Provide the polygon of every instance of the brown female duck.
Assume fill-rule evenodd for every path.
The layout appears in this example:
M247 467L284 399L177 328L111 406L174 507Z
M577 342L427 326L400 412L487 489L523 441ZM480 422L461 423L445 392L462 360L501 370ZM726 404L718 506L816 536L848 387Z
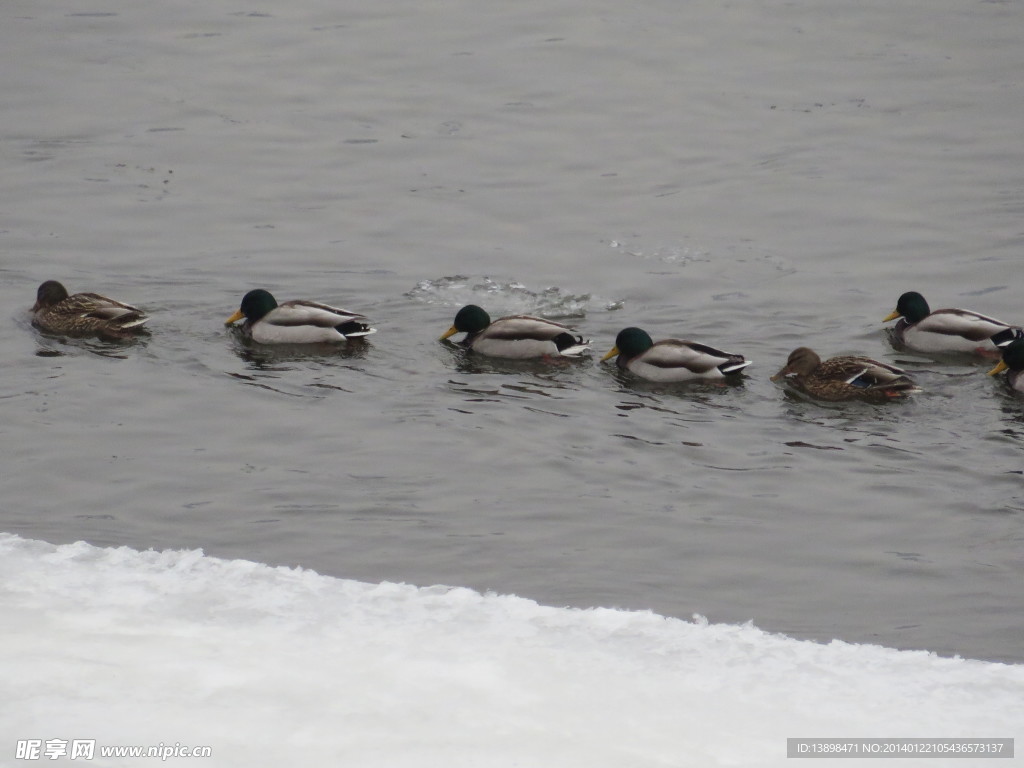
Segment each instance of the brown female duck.
M902 370L866 357L854 356L841 356L822 361L814 351L806 347L800 347L790 354L786 364L771 380L776 381L784 379L797 389L817 399L828 401L861 400L872 402L883 402L904 397L920 390Z
M94 293L79 293L71 295L61 283L48 279L38 287L36 304L32 307L32 323L38 328L56 334L71 336L99 336L113 338L124 338L140 330L142 325L150 318L138 308Z

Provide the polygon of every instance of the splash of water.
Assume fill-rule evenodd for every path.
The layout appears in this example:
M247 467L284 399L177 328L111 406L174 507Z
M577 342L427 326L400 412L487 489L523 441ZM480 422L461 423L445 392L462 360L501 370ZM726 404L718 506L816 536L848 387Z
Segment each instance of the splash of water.
M575 294L557 286L551 286L538 290L531 289L519 281L512 280L504 281L485 276L478 278L462 275L454 275L420 281L406 296L422 302L457 307L473 303L483 306L493 317L512 314L527 314L550 318L583 318L595 304L600 306L601 302L589 293ZM622 302L612 302L604 303L604 309L613 309Z

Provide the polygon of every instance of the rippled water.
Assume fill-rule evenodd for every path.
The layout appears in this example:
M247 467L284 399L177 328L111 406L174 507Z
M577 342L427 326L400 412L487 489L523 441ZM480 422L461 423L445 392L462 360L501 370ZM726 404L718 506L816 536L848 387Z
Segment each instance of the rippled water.
M622 606L756 624L787 633L1022 662L1024 499L1020 461L1024 405L973 361L928 359L893 351L880 324L903 290L918 289L936 306L963 306L1022 323L1014 274L1024 245L1020 9L1015 3L781 4L524 2L485 10L469 3L295 4L230 11L183 0L146 7L117 1L87 11L69 2L4 4L0 39L13 64L0 71L6 111L0 153L4 386L0 393L4 462L3 530L51 541L203 549L214 555L302 565L346 578L454 584L514 593L554 604ZM380 330L364 347L340 352L253 349L222 326L248 288L259 286L285 298L314 298L366 313ZM906 366L925 389L909 403L821 405L790 396L768 381L792 348L806 343L824 355L858 352ZM468 301L497 314L532 312L573 324L595 342L593 358L561 364L481 361L436 340ZM624 325L705 341L754 359L738 385L646 386L597 361ZM50 278L137 304L152 312L151 335L129 345L49 338L31 329L27 313L39 282Z

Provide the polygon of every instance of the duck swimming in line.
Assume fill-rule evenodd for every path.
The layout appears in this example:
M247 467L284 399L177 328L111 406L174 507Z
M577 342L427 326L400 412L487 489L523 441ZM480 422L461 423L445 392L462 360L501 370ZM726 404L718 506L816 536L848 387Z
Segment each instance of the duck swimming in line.
M456 313L453 325L440 337L441 341L461 332L466 334L461 344L480 354L492 357L516 359L527 359L548 356L576 357L588 349L590 342L585 340L570 327L545 319L522 315L505 317L492 321L486 311L475 305L466 305Z
M910 349L928 353L967 353L991 356L998 354L999 344L1005 345L1023 333L1020 328L990 317L968 310L952 308L932 311L924 297L919 293L911 291L900 295L895 310L883 319L884 323L900 317L892 332L898 342Z
M786 364L778 373L771 377L772 381L785 380L795 388L815 398L826 401L839 401L859 399L871 402L883 402L904 397L920 390L902 370L866 357L854 356L839 356L824 361L812 350L806 347L799 347L790 354Z
M988 372L989 376L994 376L1006 370L1006 381L1011 389L1018 392L1024 392L1024 339L1016 339L1007 345L1002 352L1002 357L998 364Z
M32 309L32 322L36 327L54 334L73 336L97 336L111 338L126 338L140 331L149 318L144 312L136 307L93 293L79 293L71 295L59 281L47 280L37 288L37 299Z
M294 300L278 304L274 296L264 289L255 289L248 292L243 298L239 309L224 322L229 326L244 317L243 332L255 342L262 344L338 343L367 336L376 332L364 315L316 302L304 300Z
M726 352L695 342L677 339L667 339L654 342L648 333L637 327L628 327L618 333L613 348L602 358L602 362L615 356L618 368L629 371L642 378L658 382L682 382L700 380L719 380L729 375L738 373L752 363L742 356Z

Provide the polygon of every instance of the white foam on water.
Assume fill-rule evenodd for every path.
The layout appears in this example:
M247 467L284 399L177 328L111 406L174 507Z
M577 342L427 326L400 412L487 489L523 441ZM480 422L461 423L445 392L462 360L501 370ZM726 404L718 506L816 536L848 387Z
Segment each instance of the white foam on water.
M295 569L207 557L200 551L140 551L76 544L58 546L2 533L0 540L0 687L0 765L33 763L14 759L17 740L94 739L98 745L180 744L212 747L212 759L186 762L222 766L288 765L429 766L767 766L787 764L786 737L1018 737L1024 733L1024 667L844 643L819 644L766 633L756 628L667 618L648 612L547 607L530 600L457 588L362 583ZM105 765L153 764L157 758L125 758Z
M458 308L469 303L476 303L488 310L494 318L511 314L533 314L541 317L566 320L585 317L589 307L601 304L602 300L589 294L575 295L555 286L534 290L519 282L495 280L489 277L473 278L461 275L422 280L411 290L406 293L407 297L429 304L440 304ZM615 302L604 302L606 309L612 308Z

